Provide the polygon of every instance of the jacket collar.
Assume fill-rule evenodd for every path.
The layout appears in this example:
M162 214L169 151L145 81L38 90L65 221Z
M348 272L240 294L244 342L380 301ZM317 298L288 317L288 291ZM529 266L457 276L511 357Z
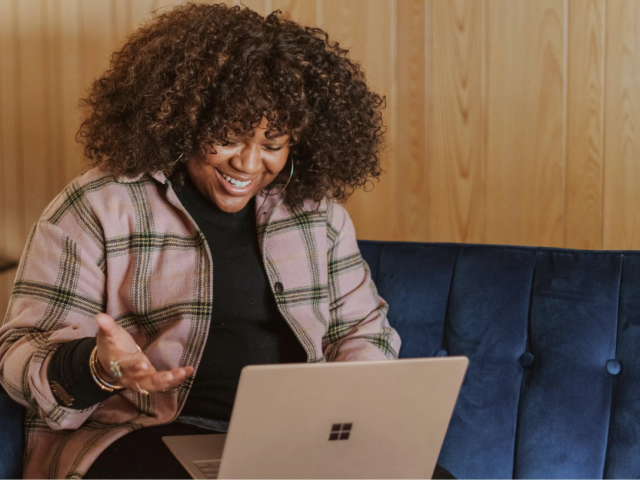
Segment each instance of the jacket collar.
M148 173L141 173L137 175L122 175L115 178L118 183L133 183L138 181ZM149 173L147 174L162 184L166 184L168 180L164 172L160 171L153 173Z

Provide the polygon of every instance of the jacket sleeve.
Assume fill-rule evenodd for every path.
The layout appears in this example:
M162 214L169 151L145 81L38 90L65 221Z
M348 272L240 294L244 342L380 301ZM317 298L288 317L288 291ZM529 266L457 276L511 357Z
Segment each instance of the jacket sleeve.
M86 337L95 337L97 329L93 316L104 309L105 279L103 253L96 238L82 232L89 227L78 222L67 222L64 229L54 223L41 219L33 228L21 260L5 320L0 330L0 382L6 391L14 400L37 413L53 429L77 429L91 414L97 406L79 410L59 405L52 392L47 373L49 364L56 349L62 344Z
M362 257L358 247L353 224L346 210L341 205L330 202L328 212L328 257L330 309L330 322L323 340L323 352L327 361L380 360L398 358L401 341L397 332L390 325L387 319L388 304L379 296L368 266Z

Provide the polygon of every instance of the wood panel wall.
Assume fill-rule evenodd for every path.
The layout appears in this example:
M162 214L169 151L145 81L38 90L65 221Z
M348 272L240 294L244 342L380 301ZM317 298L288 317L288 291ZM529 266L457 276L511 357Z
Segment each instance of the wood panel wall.
M301 23L324 28L363 64L371 85L386 98L385 121L389 130L384 159L385 175L370 193L357 193L348 204L360 238L391 240L468 242L554 246L595 249L640 249L640 103L640 0L242 0L242 4L263 14L278 8ZM0 0L0 255L18 258L31 226L49 201L84 168L81 149L73 140L80 122L76 104L93 79L107 67L109 54L154 10L170 7L176 0ZM4 310L13 273L0 275L0 310Z

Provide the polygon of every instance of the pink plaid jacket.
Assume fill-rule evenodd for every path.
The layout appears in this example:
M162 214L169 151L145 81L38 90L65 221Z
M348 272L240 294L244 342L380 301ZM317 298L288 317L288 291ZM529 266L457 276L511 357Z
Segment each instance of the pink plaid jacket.
M58 405L47 381L47 367L53 353L62 343L96 334L95 313L106 312L131 333L158 370L189 365L198 366L207 339L210 316L216 302L212 298L214 273L208 244L178 200L169 180L161 173L119 180L95 168L78 177L51 203L33 229L21 261L5 322L0 331L0 382L10 396L27 408L24 476L38 478L81 478L95 459L111 443L134 429L171 422L178 416L190 390L191 380L172 391L145 396L127 391L89 409L79 411ZM352 222L343 207L330 201L308 202L301 208L289 209L277 195L256 201L258 232L264 265L279 309L306 351L310 362L386 359L397 358L401 340L386 319L387 305L378 295L368 269L359 252Z

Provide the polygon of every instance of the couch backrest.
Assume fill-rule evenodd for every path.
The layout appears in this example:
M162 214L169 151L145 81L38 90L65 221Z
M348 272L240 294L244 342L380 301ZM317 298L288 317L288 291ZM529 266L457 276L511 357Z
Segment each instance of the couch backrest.
M640 343L640 254L636 252L615 252L445 244L425 244L362 241L360 245L380 293L390 304L389 319L404 341L399 356L406 358L440 355L466 355L471 362L440 457L440 463L459 478L637 478L640 473L640 357L636 352Z
M0 479L22 478L23 430L24 408L14 402L0 386Z
M640 252L605 252L446 244L431 244L360 241L360 246L382 297L390 303L389 319L404 340L399 356L407 358L465 354L471 362L440 457L440 463L459 478L638 478L640 471L640 357L635 353L640 343ZM0 478L19 478L22 453L22 409L0 391Z

